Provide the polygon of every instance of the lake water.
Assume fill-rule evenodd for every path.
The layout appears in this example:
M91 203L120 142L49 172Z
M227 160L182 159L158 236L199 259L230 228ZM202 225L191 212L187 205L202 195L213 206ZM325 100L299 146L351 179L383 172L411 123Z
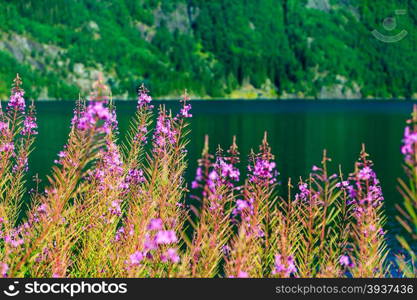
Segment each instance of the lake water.
M187 180L191 181L194 175L197 160L201 152L205 134L210 135L210 146L213 151L219 143L225 150L230 145L233 135L236 135L243 163L247 162L246 158L251 148L257 149L262 139L264 131L268 131L269 142L275 155L281 182L285 183L290 176L296 183L300 176L306 177L312 166L320 163L323 149L327 149L328 155L332 158L331 169L336 173L340 164L345 175L352 171L361 148L361 144L365 142L367 150L375 164L374 168L382 184L388 218L387 228L391 246L397 248L394 236L402 230L394 218L396 214L394 204L403 202L397 190L397 178L403 176L400 148L405 123L411 112L413 103L404 101L304 101L300 100L284 101L249 101L229 100L227 101L193 101L190 141L188 148L190 166ZM66 141L74 102L37 102L36 106L38 111L39 135L36 142L36 148L30 159L30 171L32 175L37 173L44 179L62 147ZM123 136L135 111L136 102L121 101L116 103L120 131ZM176 111L180 105L171 101L157 101L156 105L162 103Z

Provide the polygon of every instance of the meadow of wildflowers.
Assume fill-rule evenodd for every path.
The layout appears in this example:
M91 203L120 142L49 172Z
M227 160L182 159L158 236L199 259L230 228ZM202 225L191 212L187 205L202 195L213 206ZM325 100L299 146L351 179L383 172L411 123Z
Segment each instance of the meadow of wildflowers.
M364 145L360 150L357 162L352 165L353 172L349 175L328 173L330 160L325 150L320 165L312 167L310 176L279 186L279 163L273 155L266 132L257 151L248 154L246 172L241 172L241 157L235 137L228 149L210 150L207 136L193 182L188 186L184 176L187 166L187 119L192 117L190 100L186 94L181 98L182 106L178 114L160 106L155 117L151 96L143 85L139 90L136 112L130 126L127 142L119 141L117 118L108 88L98 80L87 102L80 99L76 104L67 143L60 152L50 173L45 191L33 190L27 202L26 178L29 158L37 132L35 105L27 106L21 80L18 75L14 81L9 102L0 112L0 276L5 277L255 277L327 277L391 277L395 268L400 277L417 277L416 256L411 243L417 241L417 107L406 127L403 144L405 179L399 179L399 190L405 201L398 208L398 223L409 233L409 237L397 237L404 251L393 260L387 260L390 250L386 242L384 200L379 180Z

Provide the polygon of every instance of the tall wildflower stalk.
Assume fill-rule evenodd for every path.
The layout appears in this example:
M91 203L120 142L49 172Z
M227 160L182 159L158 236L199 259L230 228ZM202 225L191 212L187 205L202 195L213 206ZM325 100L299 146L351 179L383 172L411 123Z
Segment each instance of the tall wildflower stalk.
M76 262L76 270L91 277L110 276L112 263L109 254L111 250L114 239L115 233L121 219L124 202L124 198L129 188L124 171L124 163L116 141L117 126L115 112L111 111L112 117L107 120L109 131L105 138L105 146L98 153L95 168L89 171L87 178L88 189L85 189L79 201L76 202L76 213L74 223L82 216L82 230L79 247L74 250L78 252L78 258Z
M195 227L193 238L189 246L190 250L184 260L183 269L186 269L186 276L197 277L212 277L219 273L221 269L220 264L224 254L228 252L228 247L227 243L231 235L230 217L232 205L235 199L236 184L238 183L240 177L240 173L236 166L239 162L239 154L235 139L226 154L219 146L215 158L209 153L209 145L208 136L206 136L203 150L202 157L199 161L195 179L192 184L193 191L202 191L202 198L195 197L199 203L199 207L194 207L194 211L199 220Z
M157 276L170 277L176 274L178 264L180 260L178 252L180 245L179 234L182 230L186 216L183 200L186 190L184 176L186 165L186 145L187 123L185 119L191 117L190 111L191 106L188 102L188 95L184 95L181 101L183 105L179 113L174 116L166 110L164 106L160 106L155 128L153 135L151 152L146 155L146 161L142 164L137 163L146 140L147 127L149 123L152 106L150 104L151 99L143 87L139 93L138 109L131 133L133 138L127 156L127 178L130 185L129 201L126 217L116 236L118 246L113 258L121 260L119 264L124 266L120 274L131 277Z
M411 119L407 120L407 125L404 132L403 144L401 148L401 151L404 156L404 169L406 177L406 180L398 179L399 184L398 188L403 198L403 203L401 206L397 205L397 208L400 214L397 219L409 235L412 241L417 241L417 106L414 105ZM403 255L398 256L398 261L400 269L406 277L417 277L417 255L414 249L406 238L399 235L397 238L402 246L408 254L408 258Z
M127 141L122 143L118 139L116 111L110 97L110 92L101 80L97 81L87 104L81 99L77 102L67 143L58 155L44 191L32 193L28 212L23 211L22 204L25 197L25 178L37 126L34 105L26 107L21 81L17 75L7 109L0 108L0 277L281 277L388 277L387 252L383 227L385 221L381 187L364 147L352 173L346 180L340 170L338 175L330 172L329 159L325 150L320 166L314 166L307 179L301 179L295 189L290 178L286 196L279 195L276 163L265 133L258 153L250 152L245 181L241 183L240 156L235 136L227 151L218 147L214 154L210 153L207 135L194 180L189 192L184 177L187 165L187 138L191 106L187 94L182 97L180 110L176 115L161 105L154 117L151 96L143 85L139 90L137 109L129 130ZM405 157L405 170L408 181L399 180L399 188L404 200L398 219L414 241L417 235L417 105L405 130L402 151ZM416 276L416 254L405 237L397 237L409 256L398 256L398 264L403 276ZM186 202L188 192L192 194L190 203Z
M342 268L339 263L339 259L345 249L347 237L343 235L346 229L340 231L339 223L346 223L343 218L347 218L344 212L346 200L342 195L341 184L339 178L336 174L329 174L328 163L331 160L324 149L320 168L314 165L307 181L300 180L298 187L298 192L295 196L295 201L299 211L298 215L301 226L300 236L297 240L298 244L297 249L297 256L299 264L299 275L302 277L336 277L342 275Z
M2 240L0 243L0 264L2 270L0 276L5 277L13 274L10 269L12 265L12 261L21 248L24 241L22 237L26 224L20 225L17 224L18 218L21 211L25 189L25 177L28 170L28 160L32 147L37 128L35 110L33 103L27 111L24 97L24 90L21 88L22 82L18 74L14 80L10 98L5 113L0 105L0 155L1 159L0 168L0 227Z
M36 120L35 108L33 102L27 110L24 98L24 90L21 88L22 82L18 74L13 82L10 99L5 112L0 105L0 155L1 159L0 168L0 212L3 225L10 230L16 223L22 203L22 198L25 191L25 176L28 169L28 160L36 134L37 125Z
M241 199L237 199L234 214L238 219L237 235L233 240L231 244L231 251L229 256L226 260L226 274L230 277L262 277L266 271L271 261L271 253L267 253L271 246L271 237L274 233L271 230L272 217L271 214L272 209L276 203L276 197L275 192L277 172L273 154L267 140L266 132L259 148L259 154L251 153L249 158L250 162L248 169L248 177L242 190Z
M271 219L270 224L271 232L268 245L268 248L265 248L266 268L264 272L264 276L283 278L294 277L298 276L298 269L296 259L296 252L301 230L300 213L297 201L293 201L292 194L293 186L289 177L287 187L288 193L286 197L280 197L276 204L271 209Z
M130 172L142 171L143 166L141 164L145 153L144 146L148 143L149 127L151 126L154 106L151 104L152 98L149 94L149 92L143 84L139 90L136 112L129 129L126 143L124 145L124 151L127 168Z
M148 142L149 128L152 122L152 112L153 106L151 103L152 99L144 85L142 85L139 90L135 115L130 125L126 142L122 146L121 159L124 160L123 171L117 176L123 179L122 183L124 191L123 194L124 201L123 206L119 205L122 209L117 213L121 217L120 222L115 222L117 226L113 232L112 245L107 254L108 264L108 271L102 272L108 276L125 276L129 272L133 276L132 270L127 259L133 253L138 253L139 249L143 249L144 245L141 242L144 238L147 231L146 228L152 217L150 208L153 204L144 202L143 196L145 191L144 186L146 179L144 176L144 167L143 160L145 153L145 146Z
M68 267L71 263L70 258L71 248L82 229L78 225L68 222L70 215L75 213L71 202L76 201L81 194L82 180L86 174L88 167L95 163L99 151L105 144L104 136L108 133L107 121L112 117L106 105L106 100L102 86L99 82L97 92L92 98L87 107L76 113L73 121L68 143L60 154L60 158L53 170L52 176L49 178L50 186L46 188L45 193L39 197L28 215L28 220L23 226L20 236L22 242L16 254L9 257L11 275L17 277L26 275L35 276L66 276Z
M352 237L353 241L353 252L350 270L351 274L355 277L383 277L387 273L386 264L386 257L388 253L385 241L385 234L383 227L385 220L383 212L383 196L379 181L375 173L372 168L373 164L365 150L365 146L363 144L359 159L355 164L355 171L349 176L350 184L348 187L349 196L352 207L353 219Z

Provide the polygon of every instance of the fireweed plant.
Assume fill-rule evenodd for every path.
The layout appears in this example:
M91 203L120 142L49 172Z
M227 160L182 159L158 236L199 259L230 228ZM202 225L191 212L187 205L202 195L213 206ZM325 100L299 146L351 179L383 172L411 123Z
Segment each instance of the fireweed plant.
M401 151L404 156L404 163L403 167L406 175L406 180L402 179L403 178L398 179L399 184L398 188L404 200L403 205L397 207L400 214L397 219L409 235L415 246L417 239L417 107L415 104L414 106L411 118L408 120L405 128L403 142L401 149ZM400 269L405 276L410 277L417 277L417 259L416 248L411 245L404 237L398 236L397 238L402 246L406 251L407 255L398 255L397 258Z
M295 185L291 178L286 185L279 185L279 167L265 134L258 151L250 151L245 174L235 136L228 149L210 150L207 135L193 183L188 187L184 178L187 165L188 119L192 117L189 99L185 92L181 100L182 106L178 113L167 110L162 104L155 112L149 91L143 86L139 89L136 112L131 122L126 141L119 141L118 123L109 90L99 78L87 100L78 99L75 107L67 143L58 154L43 192L37 188L30 193L30 202L24 206L26 176L28 169L28 160L37 131L36 116L33 104L27 107L21 80L18 75L14 81L9 102L0 112L0 277L228 277L385 277L391 275L384 229L384 200L379 181L364 146L350 176L329 172L330 159L324 150L321 164L313 166L307 178L299 178ZM398 219L415 242L417 234L417 107L405 130L402 150L407 180L399 180L399 188L404 200ZM406 238L398 237L406 255L397 255L397 263L401 276L416 277L416 255Z

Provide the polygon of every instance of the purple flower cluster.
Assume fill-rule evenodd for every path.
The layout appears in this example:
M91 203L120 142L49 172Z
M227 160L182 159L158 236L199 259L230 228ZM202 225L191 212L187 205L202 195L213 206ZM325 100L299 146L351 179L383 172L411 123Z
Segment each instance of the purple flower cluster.
M338 182L336 185L337 188L348 188L349 186L349 181L341 181L343 182Z
M73 120L79 130L84 131L94 129L98 129L99 132L109 133L113 123L115 121L115 117L113 113L106 107L104 102L98 101L91 101L84 112L82 112L80 117ZM102 123L100 124L100 120Z
M416 165L417 163L415 156L416 154L417 136L417 132L411 129L408 125L405 129L404 133L403 144L401 148L401 151L405 158L406 163L413 165Z
M137 115L138 127L135 135L132 142L136 144L142 144L140 143L147 144L147 135L148 131L147 124L147 112L153 109L154 105L150 105L152 99L144 85L142 85L139 90L138 96L137 111Z
M347 187L348 192L351 199L351 203L356 203L358 212L362 210L361 206L367 207L368 206L377 207L381 205L383 200L384 200L381 187L376 175L369 165L363 165L363 163L358 163L359 170L353 174L350 178L353 182L350 186Z
M4 243L8 244L11 248L10 251L15 251L13 250L17 248L24 244L24 240L23 237L30 226L28 222L26 222L17 227L10 230L5 231L4 228L4 219L0 217L0 228L3 230L0 230L0 239L3 239Z
M177 120L181 118L191 118L192 116L192 114L190 114L190 111L192 107L191 104L187 103L188 100L189 102L189 98L186 92L185 93L180 101L182 104L182 109L181 107L179 114L173 119L176 120Z
M21 132L21 134L27 136L36 135L37 133L36 129L37 129L36 117L33 115L28 115L25 119L23 123L23 128Z
M173 127L172 120L166 115L165 111L160 111L158 116L155 130L153 138L154 142L154 151L157 153L163 153L168 145L175 145L177 141L177 131Z
M0 153L6 155L9 159L13 157L14 159L14 164L11 170L14 174L21 171L25 172L28 171L28 156L30 152L32 136L37 134L36 129L37 128L35 112L35 108L33 104L30 107L29 114L26 114L26 105L23 96L25 91L19 87L22 83L20 77L17 75L14 81L14 84L8 105L9 113L4 115L0 106Z
M110 205L109 210L109 211L112 215L121 216L122 212L121 205L122 201L118 199L117 200L113 200Z
M212 195L216 193L216 186L218 186L219 178L219 176L216 170L212 170L209 174L206 181L206 186L207 184L208 189ZM203 191L203 193L206 193L206 191Z
M33 104L29 107L29 114L26 115L26 105L23 97L24 91L18 86L22 83L18 75L14 81L14 85L8 106L9 108L9 114L3 115L0 107L0 138L2 141L0 144L0 152L6 154L10 157L14 157L14 164L12 168L12 173L24 172L28 172L28 156L30 152L30 148L32 136L37 134L36 129L38 127L36 123L35 108ZM9 129L9 123L14 130ZM17 134L18 131L21 134Z
M4 241L9 244L13 247L15 248L23 244L24 243L23 239L19 238L20 239L16 239L15 236L11 235L8 235L4 237Z
M235 216L239 215L242 216L248 216L253 215L253 199L249 199L249 201L239 199L237 200L236 201L236 206L232 212L232 215Z
M354 264L351 260L348 255L342 255L339 260L340 265L343 265L341 266L350 268L354 266Z
M155 243L158 244L168 244L175 243L177 242L177 238L175 232L171 230L159 230L155 236Z
M363 181L370 180L370 179L375 177L375 173L373 171L370 167L366 166L358 172L357 177L358 179Z
M147 136L148 130L146 126L147 125L139 125L138 131L134 138L134 141L145 144L147 143Z
M71 120L71 128L76 128L78 124L78 120L80 119L82 114L85 110L85 106L83 101L80 99L79 98L76 102L75 108L73 110L73 117Z
M304 202L307 202L309 198L310 192L309 187L308 189L308 184L303 182L300 182L298 186L299 191L300 192L295 195L295 201L299 201L300 200Z
M218 158L215 168L218 168L220 172L222 179L227 182L230 181L238 182L240 177L240 173L239 169L235 167L233 163L227 163L224 158Z
M276 164L274 161L274 156L271 152L271 149L267 140L267 135L265 131L264 137L262 143L259 148L260 152L256 155L253 153L251 153L250 160L251 163L249 164L248 169L249 173L248 174L249 181L257 185L266 186L276 183L276 178L279 174L276 168Z
M177 249L173 248L169 248L168 250L164 252L161 256L161 260L162 262L166 262L179 263L180 262L180 258L177 252Z
M144 248L143 251L137 251L130 256L130 259L127 263L131 266L138 266L145 259L151 259L155 258L155 255L158 250L162 252L159 257L162 262L168 262L177 263L181 260L177 252L177 249L170 247L167 249L161 247L176 244L178 240L176 234L173 230L163 230L163 222L160 218L156 218L151 220L148 225L147 228L148 231L145 236Z
M124 167L121 155L118 147L112 139L108 138L105 148L100 150L99 157L96 168L89 172L88 179L96 183L98 191L103 191L107 190L112 191L106 201L108 201L108 211L110 215L104 214L100 217L108 224L114 223L115 219L111 216L116 216L120 217L122 214L122 208L121 206L123 202L122 197L127 193L130 182L124 175ZM61 152L59 156L66 157L66 152Z
M188 118L192 116L189 112L191 108L191 104L186 104L187 98L185 95L182 101L183 102L183 106L179 113L174 117L166 114L165 108L160 109L156 124L156 126L153 137L154 147L154 153L164 153L169 145L173 146L178 142L179 134L181 130L182 123L178 122L183 118ZM142 127L139 131L140 133L142 130L146 131L147 129Z
M100 161L96 169L92 172L91 176L100 183L101 183L103 188L107 184L112 184L108 187L112 189L123 187L121 181L123 173L123 162L117 145L112 141L110 140L106 142L107 147L101 150L100 155ZM103 181L108 177L120 179L112 183L106 183Z
M276 177L279 173L275 170L276 166L275 162L268 160L270 159L266 159L259 157L255 159L254 165L248 165L249 177L250 181L256 184L261 184L265 185L272 184L276 182Z
M137 251L130 255L130 261L129 261L131 266L136 266L140 264L145 257L141 251Z
M16 164L13 166L12 171L14 173L18 172L20 170L27 172L29 168L28 165L28 159L27 155L23 154L25 155L19 155L16 160Z
M142 170L140 169L130 169L126 177L126 183L130 185L130 184L137 185L141 183L145 182L145 178Z
M228 191L232 192L236 189L235 184L240 180L240 173L237 167L235 166L239 161L237 149L232 146L230 150L228 150L228 155L224 155L220 148L217 154L216 160L213 164L211 160L212 156L207 153L207 157L199 161L199 166L196 171L195 179L191 185L193 189L202 188L202 192L203 196L208 198L209 202L208 208L212 211L219 210L223 207L223 200L226 187ZM205 170L203 173L203 166Z
M198 189L196 188L200 187L200 182L204 181L203 180L203 174L202 169L199 165L196 170L196 173L194 181L192 181L191 186L192 189Z
M154 107L152 105L148 105L151 103L152 99L152 98L149 94L148 96L148 91L142 86L139 92L138 97L138 109L144 108L151 109Z
M158 218L154 219L152 219L148 225L147 228L148 231L155 231L162 230L163 228L163 223L162 219Z
M218 172L221 176L222 183L227 186L231 189L235 189L235 185L239 182L240 178L240 172L236 165L240 162L238 149L236 143L235 136L232 144L227 151L227 155L223 155L223 153L221 149L218 150L215 167L213 168L218 170Z
M0 152L13 152L15 148L13 142L9 142L9 143L0 144Z
M47 205L46 204L42 204L37 208L37 212L41 213L42 214L46 214L48 209Z
M59 164L62 165L63 161L67 156L68 155L66 150L67 146L65 144L64 146L64 150L59 152L57 156L58 156L59 159L55 160L54 161L55 164Z
M191 110L191 104L185 104L184 102L184 104L180 111L180 116L182 116L184 118L191 118L192 116L193 115L188 112Z
M236 207L233 209L232 214L233 218L233 222L238 222L238 217L240 217L241 225L244 231L247 236L255 236L261 238L265 236L265 234L255 215L254 207L255 203L254 198L250 198L244 199L240 199L236 200Z
M16 111L24 112L26 107L25 101L23 97L24 95L24 91L18 87L13 89L8 105L9 109Z
M7 275L9 268L8 264L3 262L0 262L0 275L4 278L8 277L7 276Z
M240 177L240 173L238 169L234 165L233 160L230 159L230 157L217 157L216 162L212 164L207 178L204 183L206 184L213 198L216 193L216 189L220 186L226 186L232 189L234 188L236 182L238 182ZM205 181L202 177L202 170L200 166L197 171L195 180L191 186L198 187L198 182Z
M353 206L353 212L358 226L360 226L359 233L366 237L374 237L376 232L379 235L384 235L384 232L378 218L377 213L378 209L381 208L384 199L379 181L377 178L375 173L372 169L372 161L366 159L368 155L363 147L361 152L359 161L355 164L355 172L351 174L349 178L351 183L347 188L349 198L350 198L349 204Z
M278 253L275 257L274 271L273 269L272 274L277 275L282 275L286 277L289 277L297 272L297 270L293 256L290 255L285 257Z
M249 274L247 272L240 270L237 275L237 276L230 275L229 278L249 278Z
M334 180L338 178L337 174L328 175L327 171L323 168L318 167L314 165L310 174L309 179L307 182L300 180L298 187L299 192L295 196L295 202L300 201L307 203L321 206L325 204L321 196L323 191L321 187L317 187L323 183L327 183ZM350 184L347 182L342 183L338 182L334 185L339 188L341 187L345 188ZM325 156L325 153L323 159L323 164L330 159Z
M0 132L2 135L6 135L9 131L9 123L7 122L0 121Z
M125 238L126 236L126 231L124 226L121 226L123 227L118 228L115 235L114 241L117 242ZM133 228L131 228L130 232L129 230L129 235L133 235L134 231L133 233Z

